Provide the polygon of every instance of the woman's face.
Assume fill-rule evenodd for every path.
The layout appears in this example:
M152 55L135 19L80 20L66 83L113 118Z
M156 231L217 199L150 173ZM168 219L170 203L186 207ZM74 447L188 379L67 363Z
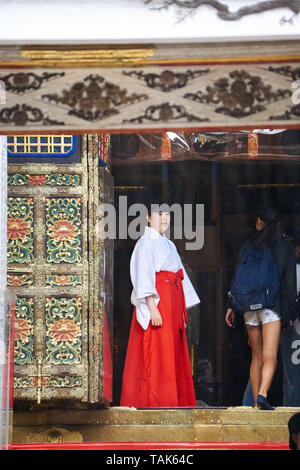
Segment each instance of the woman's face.
M149 214L147 217L150 227L156 230L161 234L165 233L169 227L170 223L170 213L168 212L152 212L150 217Z

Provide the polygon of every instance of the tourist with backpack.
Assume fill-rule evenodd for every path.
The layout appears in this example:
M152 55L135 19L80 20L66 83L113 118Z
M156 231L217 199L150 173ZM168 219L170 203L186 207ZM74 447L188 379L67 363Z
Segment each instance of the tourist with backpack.
M255 219L255 232L241 248L235 273L228 296L228 306L225 319L228 326L234 326L235 315L240 313L244 314L252 355L250 370L250 380L254 402L254 406L264 410L270 410L274 409L268 401L267 396L277 365L277 356L281 327L289 327L296 316L295 308L296 290L296 269L293 245L286 235L282 233L278 214L274 209L261 207L257 212Z

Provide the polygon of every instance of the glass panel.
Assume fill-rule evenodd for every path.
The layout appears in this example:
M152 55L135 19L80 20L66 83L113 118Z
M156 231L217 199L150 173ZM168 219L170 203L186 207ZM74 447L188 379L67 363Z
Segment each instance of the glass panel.
M299 240L300 215L300 134L299 130L264 129L255 131L223 132L173 132L149 134L124 134L111 136L112 168L115 184L115 205L121 218L120 207L126 200L128 213L125 223L128 235L120 236L121 230L117 233L115 247L114 280L114 405L120 404L123 375L134 307L130 300L133 286L129 268L132 254L139 237L133 238L128 229L137 218L130 217L129 211L133 204L144 204L151 199L179 205L182 209L182 237L176 237L176 217L171 213L170 239L174 242L190 280L201 300L200 304L188 309L189 320L186 332L197 407L232 406L246 404L244 395L248 385L251 354L248 342L248 336L243 314L236 316L235 328L229 328L225 322L227 298L241 246L254 231L254 218L256 209L264 204L274 206L280 214L282 235L292 244ZM289 353L283 358L283 347L279 351L278 365L270 391L270 398L277 407L283 403L283 395L287 395L287 379L283 382L287 369L287 358L293 355L294 361L298 353L294 351L297 332L297 319L293 326L293 342L287 344ZM197 216L195 209L197 205L204 205L204 246L187 249L191 236L185 226L184 211L188 205L192 206L192 216L193 243L197 234ZM294 379L298 377L295 362ZM119 222L124 232L124 220Z
M0 301L0 398L1 402L0 425L1 434L0 435L0 448L3 450L7 450L12 440L12 428L13 398L13 386L14 364L14 321L15 305L8 290L2 289L0 293L1 296Z
M30 376L23 368L21 352L22 340L20 319L25 307L28 313L26 333L37 318L30 314L45 316L42 309L32 307L33 282L47 282L47 289L54 287L54 306L64 320L63 313L77 310L66 301L70 287L73 291L83 282L75 268L68 277L61 263L52 263L56 269L46 270L47 277L34 277L29 271L9 273L11 284L21 282L24 295L17 298L15 316L18 329L15 339L7 313L15 311L8 305L15 299L3 300L1 331L2 335L1 390L2 447L9 448L12 416L11 388L13 347L15 362L15 385L22 385L18 378L28 376L34 387L34 397L29 389L22 403L16 400L19 389L15 388L15 412L25 410L42 390L41 405L34 405L48 425L47 411L55 406L59 414L62 407L69 413L98 410L107 401L114 406L120 406L123 376L133 314L130 262L133 251L147 224L145 214L139 213L135 204L142 205L153 198L179 205L182 211L178 220L175 210L171 215L170 239L174 242L186 273L202 302L187 309L188 321L186 328L187 352L196 399L192 407L209 408L250 404L253 397L248 395L251 354L243 315L237 315L234 329L225 324L227 298L241 246L253 231L256 206L261 201L271 201L282 216L284 237L299 245L300 209L300 146L299 131L273 130L226 132L168 132L110 135L105 144L105 153L99 152L97 136L92 136L83 159L89 164L77 175L70 171L62 173L62 167L40 181L41 171L9 175L9 186L13 196L24 207L32 186L39 186L34 194L48 204L55 197L55 186L65 186L56 199L61 205L74 196L78 186L82 186L79 196L86 202L82 206L82 220L88 224L87 246L81 245L82 253L89 251L85 274L89 281L89 304L87 310L89 319L94 315L84 338L89 350L89 374L84 379L91 396L83 399L77 382L58 382L45 382L54 375L33 365ZM288 333L281 336L277 369L270 390L270 401L277 406L299 406L299 367L300 315ZM107 204L112 210L114 224L108 238L98 233L98 222L103 219L101 204ZM158 354L158 384L160 389L162 374L161 363L171 346L171 339ZM34 436L41 440L62 439L56 432L48 429ZM12 246L21 246L21 237L10 227ZM36 341L30 338L28 352L36 352ZM86 439L104 441L100 436L92 433ZM11 211L17 215L17 206L9 199ZM32 259L27 262L35 268L41 266ZM67 368L68 364L58 362L55 367ZM57 338L48 314L46 319ZM14 249L11 256L18 256L18 251ZM204 213L196 211L200 207L204 207ZM46 347L54 344L47 340ZM34 216L40 213L33 209Z
M12 329L14 315L12 308L10 316L10 305L12 301L6 288L6 268L7 220L7 144L5 136L0 136L0 449L7 449L11 440L12 422L11 420L13 401L13 327Z
M104 398L111 402L113 401L112 392L113 394L113 280L114 246L114 239L107 237L100 237L99 241L102 249L102 254L99 267L100 267L99 279L100 283L100 305L103 305L103 369L101 373L103 377L103 392ZM99 167L100 203L109 206L113 209L114 199L114 191L113 178L105 167Z

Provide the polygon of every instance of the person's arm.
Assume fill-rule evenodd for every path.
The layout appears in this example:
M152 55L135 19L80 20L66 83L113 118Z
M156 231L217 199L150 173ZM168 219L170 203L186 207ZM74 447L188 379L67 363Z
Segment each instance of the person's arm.
M235 314L234 310L231 308L227 308L225 319L226 322L228 326L232 327L234 326Z
M158 309L154 300L154 298L151 294L151 296L146 297L146 303L150 311L150 317L152 326L162 326L162 324L163 324L161 315Z
M144 330L146 330L151 320L151 309L152 311L152 315L155 315L156 310L153 305L153 301L156 306L160 299L156 287L156 271L155 254L153 251L153 243L149 240L140 240L131 258L130 271L133 288L131 299L136 308L136 317L138 322ZM146 300L146 299L151 296L150 308Z

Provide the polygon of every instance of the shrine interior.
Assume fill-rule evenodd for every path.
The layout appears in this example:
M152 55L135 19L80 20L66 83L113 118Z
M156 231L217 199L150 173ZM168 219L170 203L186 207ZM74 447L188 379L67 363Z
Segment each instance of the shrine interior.
M170 236L176 246L188 274L202 302L188 311L187 335L197 403L199 408L242 406L248 381L251 355L243 317L238 315L235 329L225 325L226 299L241 245L254 229L255 208L260 204L270 203L280 212L283 232L294 244L299 243L300 227L300 131L296 129L249 129L231 132L180 129L171 131L109 133L63 137L68 156L60 155L52 157L18 153L18 145L23 148L21 137L8 137L8 184L10 232L8 248L8 280L16 295L16 315L18 330L15 340L15 375L14 408L20 410L30 407L78 406L85 408L103 406L103 399L111 405L119 407L123 371L133 309L130 299L132 287L129 272L130 258L137 239L118 236L121 221L118 215L120 197L125 196L128 208L135 203L144 204L150 198L159 199L169 204L191 205L194 212L197 205L204 206L204 243L199 249L186 249L186 242L191 241L184 230L182 239L174 237L175 227L172 217ZM97 231L98 211L102 201L113 203L117 216L117 236L103 244ZM279 350L277 371L270 393L270 399L277 407L282 404L282 370ZM192 230L196 230L198 222L196 213L192 212ZM129 214L125 224L127 228L133 219Z
M300 160L299 156L300 134L299 130L262 130L255 134L256 144L251 154L249 133L245 131L237 133L216 133L186 132L168 133L170 142L169 154L162 154L165 149L164 134L124 134L111 136L111 156L116 205L120 196L128 196L128 204L143 203L150 196L172 203L189 204L204 204L204 244L201 250L185 250L183 240L173 240L201 300L201 304L190 310L187 332L197 403L199 407L241 406L247 385L251 355L243 316L238 316L236 327L232 329L225 325L226 299L240 247L254 229L254 211L258 204L271 203L281 214L283 232L295 243L300 234ZM131 286L129 271L130 257L136 241L116 239L114 250L114 308L113 361L114 374L113 389L113 404L119 405L123 370L133 307L130 302ZM282 375L281 360L279 352L277 370L270 392L271 400L279 407L282 403Z

